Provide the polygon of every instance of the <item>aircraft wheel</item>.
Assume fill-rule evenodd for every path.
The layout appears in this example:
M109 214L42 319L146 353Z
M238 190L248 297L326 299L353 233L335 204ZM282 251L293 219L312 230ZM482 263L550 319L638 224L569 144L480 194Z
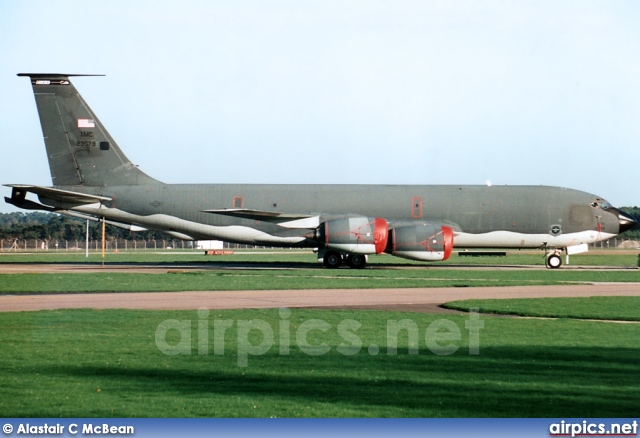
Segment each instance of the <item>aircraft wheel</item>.
M340 253L333 251L329 251L324 255L323 262L324 266L331 269L335 269L340 267L342 263L342 257Z
M561 257L557 254L551 254L547 259L547 266L552 269L556 269L561 267L562 263L562 261Z
M355 269L361 269L365 268L367 261L365 256L364 255L356 254L350 254L352 255L348 255L346 260L348 265L352 268Z

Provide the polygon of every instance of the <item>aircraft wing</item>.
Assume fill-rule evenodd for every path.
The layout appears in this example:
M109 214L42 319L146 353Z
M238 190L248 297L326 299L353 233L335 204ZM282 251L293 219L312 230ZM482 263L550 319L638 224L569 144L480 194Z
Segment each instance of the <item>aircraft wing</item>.
M254 220L272 223L279 225L285 228L315 228L319 226L320 220L319 215L305 214L296 214L268 211L236 208L230 209L223 209L203 210L203 212L233 217L238 218Z
M10 184L4 185L13 189L11 199L14 201L24 200L26 193L29 192L51 199L62 202L77 204L90 204L100 202L111 201L112 198L103 196L86 194L84 193L58 189L47 187L30 185Z

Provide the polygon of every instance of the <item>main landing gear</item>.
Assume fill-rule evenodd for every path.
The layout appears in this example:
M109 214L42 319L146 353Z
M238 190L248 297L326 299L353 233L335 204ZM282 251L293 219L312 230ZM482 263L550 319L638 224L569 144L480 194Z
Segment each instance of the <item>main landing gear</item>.
M337 251L329 250L324 252L319 251L318 256L318 260L322 259L322 263L326 268L333 269L337 269L344 263L354 269L364 269L368 261L366 255L356 254L350 254L344 255Z
M330 269L336 269L340 267L343 263L343 259L341 254L335 251L327 251L322 258L324 266ZM320 255L319 253L319 258L321 258Z

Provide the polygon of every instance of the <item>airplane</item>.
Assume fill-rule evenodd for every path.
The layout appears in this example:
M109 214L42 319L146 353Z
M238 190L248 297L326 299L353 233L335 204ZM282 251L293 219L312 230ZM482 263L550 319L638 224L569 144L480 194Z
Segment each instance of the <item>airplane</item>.
M42 210L88 219L99 220L133 230L153 229L183 240L215 240L252 245L317 249L319 263L328 268L365 268L368 255L387 253L402 258L428 262L448 259L455 248L543 249L548 268L559 268L562 264L561 253L573 254L587 250L587 244L607 239L636 226L636 219L598 196L573 189L545 186L447 185L326 185L244 184L166 184L146 174L130 161L70 81L70 77L99 75L20 73L20 77L30 77L43 133L53 185L49 187L23 184L6 184L13 189L8 203L24 209ZM35 194L40 202L27 199L27 193Z

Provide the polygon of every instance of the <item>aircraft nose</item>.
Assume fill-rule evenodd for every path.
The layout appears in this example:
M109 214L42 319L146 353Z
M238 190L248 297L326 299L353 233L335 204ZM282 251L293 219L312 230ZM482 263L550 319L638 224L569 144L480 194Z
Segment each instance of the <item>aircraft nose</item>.
M637 220L634 216L630 214L615 208L613 208L608 211L610 211L617 215L619 223L619 233L635 228L638 224Z

